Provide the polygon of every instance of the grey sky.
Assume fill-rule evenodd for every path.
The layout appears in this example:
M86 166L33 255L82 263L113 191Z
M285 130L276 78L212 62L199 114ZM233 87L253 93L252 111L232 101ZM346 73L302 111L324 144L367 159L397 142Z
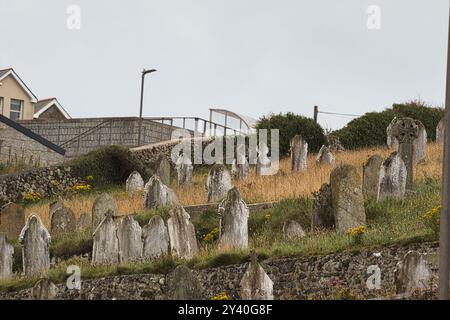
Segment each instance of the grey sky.
M190 0L94 1L80 0L62 1L0 0L0 68L12 66L39 98L56 96L73 117L116 116L137 116L139 107L140 73L143 67L155 68L159 71L147 78L144 116L194 116L207 117L209 106L223 107L257 118L270 112L293 112L311 116L315 104L328 111L361 114L368 111L380 110L396 102L419 98L433 104L442 105L444 100L448 12L448 0L313 0L304 1L270 0ZM67 7L73 4L81 7L81 30L70 30L66 27ZM368 15L365 11L370 4L381 7L381 30L369 30L366 26ZM320 123L326 127L336 128L345 124L349 119L320 115Z

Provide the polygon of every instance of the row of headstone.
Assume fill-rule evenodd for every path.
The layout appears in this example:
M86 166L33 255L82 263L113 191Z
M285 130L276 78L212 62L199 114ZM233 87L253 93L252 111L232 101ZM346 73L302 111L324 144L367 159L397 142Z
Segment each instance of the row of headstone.
M349 230L366 224L366 217L364 205L364 199L359 175L355 167L351 165L345 164L334 168L330 175L330 183L322 185L321 189L317 192L313 194L313 203L312 228L334 228L341 233L345 233Z
M408 175L407 169L401 157L397 152L393 152L387 159L383 161L382 157L378 155L372 155L363 166L363 191L365 199L380 200L388 198L401 198L405 195Z
M111 216L107 216L96 229L93 236L93 242L92 263L96 265L101 264L111 264L133 262L156 258L170 253L174 256L185 259L191 259L198 251L197 241L195 235L195 229L193 225L190 221L190 215L180 206L173 206L169 211L169 218L166 225L163 219L159 216L152 217L147 225L141 228L136 220L130 215L124 217L118 218Z
M248 265L240 281L240 298L243 300L273 300L273 282L259 262L258 262L254 253L252 253L251 261ZM200 300L205 298L204 290L195 273L184 265L181 265L176 267L174 271L169 275L168 286L168 295L171 300Z

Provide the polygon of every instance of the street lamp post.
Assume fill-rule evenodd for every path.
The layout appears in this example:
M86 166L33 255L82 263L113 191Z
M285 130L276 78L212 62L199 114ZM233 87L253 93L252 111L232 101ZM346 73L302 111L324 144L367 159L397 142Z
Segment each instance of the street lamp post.
M158 71L155 69L148 69L150 70L143 69L142 73L141 84L141 89L140 106L139 121L138 140L138 146L142 145L141 144L142 125L143 119L142 114L143 116L143 107L144 89L144 85L145 75L151 73Z
M444 300L448 300L449 296L449 269L450 241L449 237L450 229L450 153L450 16L449 19L448 44L447 60L446 89L445 114L444 147L442 187L442 211L440 221L440 247L439 270L439 299Z

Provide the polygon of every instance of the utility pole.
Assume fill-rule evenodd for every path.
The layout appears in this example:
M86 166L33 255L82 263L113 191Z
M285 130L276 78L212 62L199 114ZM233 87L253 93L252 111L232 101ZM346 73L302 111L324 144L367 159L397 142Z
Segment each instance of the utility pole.
M314 106L314 120L317 124L318 119L318 115L319 111L318 110L318 106Z
M450 13L449 16L448 46L447 57L446 90L445 113L444 154L443 160L442 193L442 210L440 220L440 241L439 272L439 300L449 300L449 285L450 243L449 235L450 229L450 150Z
M144 85L145 75L157 71L156 69L151 69L149 70L143 69L142 74L141 83L141 87L140 106L139 120L138 139L138 146L142 145L141 144L142 125L143 119L142 117L143 113L143 107L144 89Z

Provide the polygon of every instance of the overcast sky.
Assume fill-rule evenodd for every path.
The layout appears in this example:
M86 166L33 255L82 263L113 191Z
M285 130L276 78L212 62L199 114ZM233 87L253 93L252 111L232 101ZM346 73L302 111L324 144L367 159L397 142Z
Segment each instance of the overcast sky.
M39 99L55 95L73 117L122 116L136 116L139 110L140 72L145 67L159 70L146 78L144 116L191 116L208 117L208 107L222 107L256 118L266 114L290 111L312 117L314 104L326 111L357 114L389 107L393 103L418 98L433 104L443 106L445 87L445 72L448 20L448 0L269 0L143 0L135 1L39 0L0 0L0 67L13 67ZM77 5L81 10L81 29L71 29L67 27L69 5ZM369 29L367 7L377 5L381 10L381 29ZM320 124L328 128L339 128L347 122L347 118L319 115Z

